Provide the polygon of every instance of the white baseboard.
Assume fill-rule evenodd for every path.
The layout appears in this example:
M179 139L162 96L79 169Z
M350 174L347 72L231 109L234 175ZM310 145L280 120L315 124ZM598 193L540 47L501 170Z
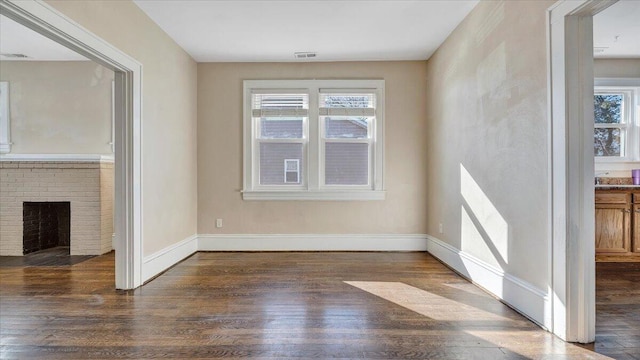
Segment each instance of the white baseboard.
M198 239L197 235L193 235L175 244L161 250L151 255L144 257L142 269L142 281L145 282L160 274L164 271L176 264L187 257L198 251Z
M425 234L343 234L339 235L329 234L236 234L199 234L198 239L198 250L203 251L427 251L427 239Z
M552 329L551 314L551 301L548 293L519 278L506 273L502 270L470 255L434 237L427 235L428 243L427 251L465 277L486 290L507 304L545 329Z

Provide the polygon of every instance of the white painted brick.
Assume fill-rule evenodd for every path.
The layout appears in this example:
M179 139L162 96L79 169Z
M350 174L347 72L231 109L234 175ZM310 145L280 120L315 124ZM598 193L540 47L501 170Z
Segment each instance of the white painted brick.
M0 199L3 205L0 209L0 236L3 240L0 244L0 255L22 255L22 201L71 201L71 254L102 254L111 250L111 235L113 231L113 164L102 165L98 163L32 162L28 164L19 162L13 163L4 162L0 164L3 170L0 179Z

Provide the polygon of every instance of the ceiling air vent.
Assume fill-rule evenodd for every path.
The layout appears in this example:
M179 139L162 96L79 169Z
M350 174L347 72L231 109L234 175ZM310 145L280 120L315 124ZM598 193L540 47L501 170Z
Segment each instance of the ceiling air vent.
M294 55L295 58L300 59L304 59L313 58L317 57L317 53L315 52L295 52Z
M16 59L21 59L28 58L28 56L23 54L13 53L0 53L0 56L7 58Z

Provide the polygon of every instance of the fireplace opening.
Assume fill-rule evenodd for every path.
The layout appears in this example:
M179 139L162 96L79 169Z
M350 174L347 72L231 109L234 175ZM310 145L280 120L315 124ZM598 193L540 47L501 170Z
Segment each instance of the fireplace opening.
M23 255L38 251L58 247L66 247L68 254L70 243L70 202L23 202Z

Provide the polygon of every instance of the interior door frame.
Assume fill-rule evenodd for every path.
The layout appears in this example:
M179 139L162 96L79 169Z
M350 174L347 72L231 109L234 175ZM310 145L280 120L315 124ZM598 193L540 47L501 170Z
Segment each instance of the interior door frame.
M59 43L109 69L115 72L114 90L115 110L115 185L114 198L115 202L114 223L116 237L115 270L115 288L120 289L132 289L142 285L141 269L142 264L142 169L141 127L142 115L142 64L95 35L41 0L22 1L0 0L0 14L5 16Z
M595 201L594 196L593 109L594 78L593 73L593 16L616 2L618 0L561 0L548 9L547 19L548 29L549 138L550 208L550 235L552 240L549 248L550 260L550 290L552 298L552 332L564 340L574 342L587 343L595 341Z

